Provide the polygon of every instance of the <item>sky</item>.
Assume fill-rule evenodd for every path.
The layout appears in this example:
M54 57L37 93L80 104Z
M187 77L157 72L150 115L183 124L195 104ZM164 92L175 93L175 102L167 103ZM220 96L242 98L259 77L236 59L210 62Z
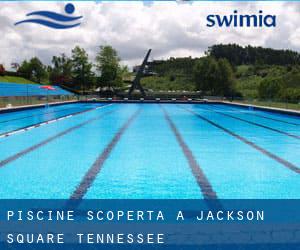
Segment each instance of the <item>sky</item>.
M83 15L80 27L64 30L57 30L48 28L35 24L25 24L14 26L15 22L26 19L26 14L33 11L48 10L64 14L64 8L67 2L0 2L0 31L1 35L0 44L0 64L3 63L9 69L12 62L21 62L25 59L29 59L35 56L39 57L44 64L50 64L52 56L62 53L70 55L72 48L78 45L85 48L93 62L100 45L112 45L118 52L124 64L132 66L140 63L149 47L153 50L151 59L165 59L171 57L182 57L186 56L197 57L203 56L208 47L214 44L237 43L241 45L248 45L268 47L279 49L289 49L300 51L300 2L258 2L194 2L190 3L166 2L73 2L76 8L73 16ZM257 14L260 9L265 14L277 15L277 27L273 28L222 28L216 27L210 28L206 26L206 16L210 14L231 15L235 9L242 14Z

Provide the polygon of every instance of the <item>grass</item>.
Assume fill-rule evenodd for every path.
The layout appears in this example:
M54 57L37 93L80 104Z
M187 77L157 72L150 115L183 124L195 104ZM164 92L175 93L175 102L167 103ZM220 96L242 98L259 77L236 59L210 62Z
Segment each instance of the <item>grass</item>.
M25 84L36 84L36 83L29 80L21 77L11 76L0 76L0 82L14 83Z
M141 83L144 88L153 90L154 91L171 91L175 90L180 91L186 90L187 91L194 91L195 89L194 83L191 80L184 76L173 76L175 77L167 76L148 76L150 77L146 77L142 78Z

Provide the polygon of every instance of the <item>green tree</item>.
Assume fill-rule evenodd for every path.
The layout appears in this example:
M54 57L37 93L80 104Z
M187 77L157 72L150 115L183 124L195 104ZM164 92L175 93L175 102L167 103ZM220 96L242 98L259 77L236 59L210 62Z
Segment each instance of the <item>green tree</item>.
M26 60L24 60L21 64L18 70L18 73L22 76L28 79L32 78L31 77L32 72L31 69L30 63Z
M42 63L37 57L35 57L31 59L29 63L30 64L31 74L31 79L38 82L40 84L42 79L47 77L47 73L46 68Z
M120 67L120 58L119 58L116 50L110 46L100 46L100 49L96 57L96 68L100 75L99 81L99 85L112 87L121 85L122 80L122 75L129 69Z
M212 95L227 96L231 95L233 93L234 81L234 73L232 68L230 64L227 59L221 59L217 60L212 57L205 57L197 60L195 64L194 69L194 80L196 84L197 89Z
M293 88L286 88L282 91L280 91L280 99L283 101L287 101L295 103L299 103L300 97L300 89L298 88L299 89Z
M267 78L269 79L265 79L259 84L258 91L259 97L263 99L273 99L279 96L283 84L282 79L278 78L273 79Z
M75 87L84 91L92 87L94 82L94 77L92 70L92 64L89 60L87 52L82 48L78 46L76 46L72 51L72 71L73 79Z
M66 54L62 54L59 56L53 56L52 61L52 67L50 67L50 79L51 83L56 84L63 84L63 85L67 84L67 85L71 84L72 80L72 60L65 55Z
M46 66L44 66L42 62L36 57L33 57L29 62L25 60L22 63L18 70L18 74L19 73L23 76L33 81L35 81L39 83L41 83L42 80L47 78L47 73Z
M218 79L217 78L218 70L218 66L217 62L214 58L210 57L203 57L205 58L198 59L195 64L193 71L194 79L196 84L196 88L204 92L213 92L215 84Z
M217 65L218 63L217 75L217 79L216 79L213 92L217 95L230 96L233 94L234 86L234 75L233 70L228 60L223 58L223 59L218 60Z
M232 65L253 64L257 64L264 65L262 64L275 65L296 65L300 63L300 54L296 52L289 50L277 50L269 48L253 47L249 45L245 47L235 44L226 44L228 45L220 44L211 46L206 54L214 57L218 59L223 58L227 58Z

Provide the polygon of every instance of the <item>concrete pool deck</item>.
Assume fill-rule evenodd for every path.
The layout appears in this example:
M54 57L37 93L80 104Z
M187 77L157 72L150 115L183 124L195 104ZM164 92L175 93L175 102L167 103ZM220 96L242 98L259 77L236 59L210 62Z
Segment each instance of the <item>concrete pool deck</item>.
M234 105L236 106L248 108L251 107L259 110L268 111L280 113L293 115L300 116L300 111L291 109L275 108L276 107L263 106L248 104L241 103L237 102L233 102L224 101L220 102L223 104Z
M11 112L16 111L22 111L22 110L38 108L44 107L47 103L43 103L41 104L35 104L29 105L15 106L3 108L0 108L0 114L3 113ZM78 101L77 101L72 100L72 101L54 102L47 104L50 106L55 106L59 105L68 104L78 103Z

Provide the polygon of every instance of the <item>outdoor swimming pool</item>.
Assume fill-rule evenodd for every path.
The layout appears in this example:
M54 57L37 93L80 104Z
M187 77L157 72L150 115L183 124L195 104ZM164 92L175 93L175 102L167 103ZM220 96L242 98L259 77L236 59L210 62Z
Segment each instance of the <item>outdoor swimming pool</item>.
M1 181L0 190L0 198L57 198L61 199L140 198L173 198L210 199L221 198L245 199L256 198L299 198L300 180L300 118L295 116L248 109L227 105L217 104L109 104L78 103L6 113L0 114L0 174ZM45 124L36 128L36 124Z

